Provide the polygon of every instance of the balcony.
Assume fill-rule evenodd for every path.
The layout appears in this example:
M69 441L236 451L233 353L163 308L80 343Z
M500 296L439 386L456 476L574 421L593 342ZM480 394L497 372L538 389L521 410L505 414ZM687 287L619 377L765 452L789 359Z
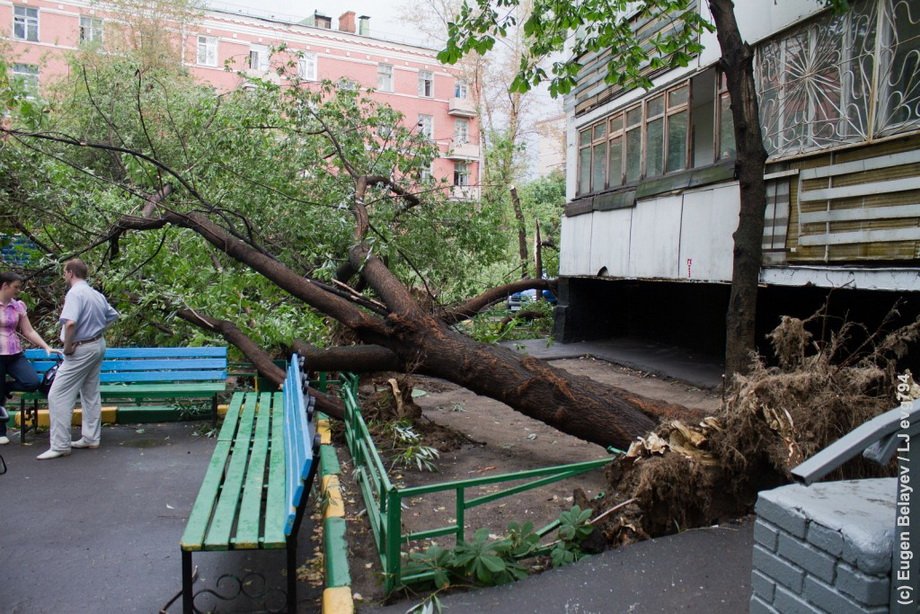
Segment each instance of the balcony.
M447 153L444 157L454 160L478 161L480 156L480 149L477 143L459 143L452 141L449 149Z
M452 116L459 117L473 118L477 115L475 106L472 100L467 98L461 98L453 97L449 99L448 113Z
M449 198L453 200L478 200L480 196L480 190L478 186L452 186L450 192Z

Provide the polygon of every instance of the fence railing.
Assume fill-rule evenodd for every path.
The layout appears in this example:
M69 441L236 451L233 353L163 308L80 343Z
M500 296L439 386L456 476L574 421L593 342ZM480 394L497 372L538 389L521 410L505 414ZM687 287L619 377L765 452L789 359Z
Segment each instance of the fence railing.
M414 487L398 488L392 483L361 412L357 394L358 378L352 374L342 374L338 380L329 380L324 373L318 383L321 389L332 382L340 384L340 393L345 405L345 432L347 445L354 463L354 474L362 494L383 570L385 587L387 593L401 586L430 579L435 572L430 571L404 576L402 547L412 541L452 535L458 543L465 540L466 532L464 528L466 512L472 508L605 466L612 461L614 457L518 472ZM407 498L449 491L454 493L454 520L447 525L416 532L402 533L402 501ZM531 480L497 492L470 498L467 491L478 487L522 480ZM556 520L536 532L543 537L559 525Z

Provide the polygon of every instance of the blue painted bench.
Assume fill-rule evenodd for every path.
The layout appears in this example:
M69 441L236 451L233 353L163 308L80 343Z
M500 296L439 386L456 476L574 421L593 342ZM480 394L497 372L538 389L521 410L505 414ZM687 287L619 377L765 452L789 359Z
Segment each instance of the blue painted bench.
M106 349L101 367L100 380L100 391L103 401L123 400L138 403L143 401L169 399L206 399L211 401L212 418L216 420L219 394L227 391L227 347L156 348L134 347L113 347ZM21 402L21 440L24 441L26 433L37 428L39 403L44 401L44 396L38 393L24 393ZM43 350L29 349L24 353L40 376L56 363L57 358L47 356Z
M282 392L236 392L232 397L210 462L181 539L183 612L195 612L192 587L196 576L192 564L192 552L215 551L287 549L287 603L289 612L296 612L296 565L297 537L318 465L318 439L313 418L313 398L306 393L309 386L296 353L289 364ZM201 593L214 593L209 589L202 589Z

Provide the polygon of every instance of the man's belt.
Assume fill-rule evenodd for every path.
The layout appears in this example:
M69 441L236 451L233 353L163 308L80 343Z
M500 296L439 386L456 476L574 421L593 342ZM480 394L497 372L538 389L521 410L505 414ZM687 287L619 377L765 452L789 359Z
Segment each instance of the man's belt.
M73 344L74 347L84 344L93 342L98 340L103 337L103 333L100 333L90 338L77 341L76 340Z

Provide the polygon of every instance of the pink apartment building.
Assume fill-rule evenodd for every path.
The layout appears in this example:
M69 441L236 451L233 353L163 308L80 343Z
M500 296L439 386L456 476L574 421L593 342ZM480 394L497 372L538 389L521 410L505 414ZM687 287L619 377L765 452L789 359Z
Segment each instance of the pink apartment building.
M471 88L458 79L457 72L440 64L433 49L374 38L369 35L369 18L350 11L338 17L338 29L332 29L332 19L317 13L299 24L227 12L210 10L194 23L175 33L181 40L181 62L197 78L214 86L219 91L226 91L245 85L245 77L225 70L225 62L249 74L269 75L269 49L284 42L290 50L304 52L299 64L300 76L309 81L331 80L376 90L372 97L403 113L406 123L415 126L438 143L442 156L433 163L432 176L449 179L454 198L478 198L480 155L478 123ZM42 0L24 0L0 6L0 34L9 40L12 56L7 60L14 75L39 87L67 73L66 55L85 43L103 41L109 16L88 1L53 2Z

